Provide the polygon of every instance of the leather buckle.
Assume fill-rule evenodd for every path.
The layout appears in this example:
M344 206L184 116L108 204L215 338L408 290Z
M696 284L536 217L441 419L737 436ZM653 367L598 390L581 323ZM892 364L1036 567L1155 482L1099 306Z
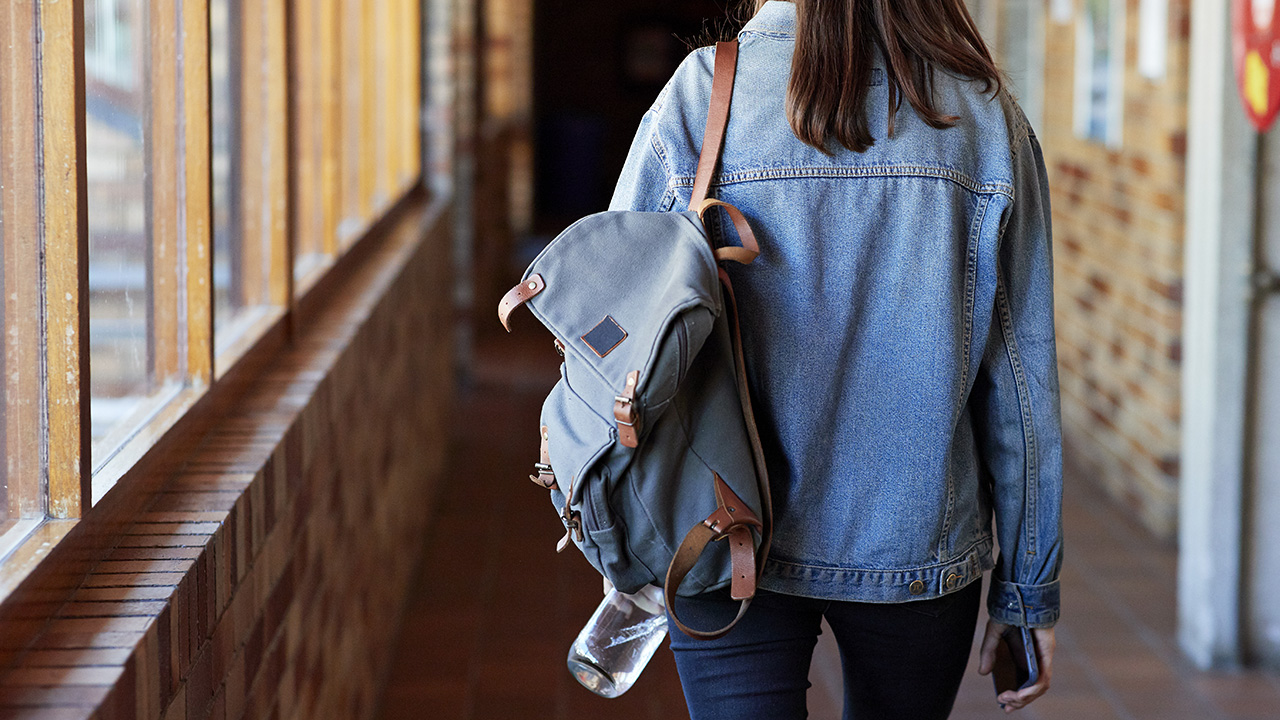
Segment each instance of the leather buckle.
M615 402L624 407L620 410L615 410L615 419L618 424L624 425L630 427L634 427L635 421L635 409L632 399L618 394L615 398ZM626 420L621 419L625 416Z
M540 462L534 464L534 474L530 474L530 480L539 486L549 490L558 488L555 476L553 470L550 465Z
M615 396L615 403L613 409L614 418L617 424L619 441L624 447L633 448L638 447L638 414L634 401L637 390L639 371L631 371L626 378L626 385L623 392Z
M568 546L574 534L578 542L583 542L584 536L581 526L581 514L576 511L568 511L566 508L566 514L564 518L566 525L566 531L564 535L557 544L556 549L557 553L562 553Z

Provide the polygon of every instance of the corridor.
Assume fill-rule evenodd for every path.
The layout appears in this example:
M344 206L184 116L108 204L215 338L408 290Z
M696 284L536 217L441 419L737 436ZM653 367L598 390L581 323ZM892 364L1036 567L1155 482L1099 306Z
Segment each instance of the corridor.
M529 318L519 318L512 337L481 333L470 383L459 396L447 473L426 540L425 559L413 588L380 715L385 720L449 719L454 720L588 720L669 720L686 716L671 654L664 645L631 692L616 700L601 700L577 685L563 665L569 645L600 599L599 577L577 552L554 553L559 527L542 491L525 481L541 398L556 379L556 357L547 334ZM1052 691L1019 715L1028 720L1274 720L1280 717L1280 676L1258 672L1201 673L1180 656L1174 636L1175 551L1153 539L1078 474L1067 486L1064 507L1068 550L1062 575L1064 617L1059 629ZM820 643L811 675L810 707L813 720L839 719L838 657L830 644ZM988 678L977 675L973 656L952 720L999 718Z
M702 142L702 106L676 107L698 83L668 82L679 66L698 71L714 39L740 37L743 69L789 42L816 47L795 30L854 22L811 14L871 1L600 0L12 0L0 4L0 447L0 717L70 720L664 720L688 717L672 656L665 646L626 696L604 701L578 686L564 666L569 645L600 600L600 579L578 552L554 553L562 529L544 491L525 480L537 455L538 411L560 362L547 332L525 313L502 335L493 306L555 236L578 219L608 207L627 157L649 168L663 208L683 208L698 163L671 160ZM1029 337L1014 325L1015 304L1052 312L1056 370L1053 382L1066 469L1062 612L1052 690L1018 716L1034 720L1280 720L1280 141L1280 14L1273 0L948 0L892 0L878 12L950 12L967 50L1016 99L1037 140L1015 122L1017 144L1039 147L1049 204L1020 204L1032 164L975 150L991 173L900 161L917 122L872 131L884 154L851 153L832 166L782 125L781 86L740 80L713 195L727 202L760 178L805 182L804 192L741 208L769 253L808 253L818 230L790 233L768 218L770 205L806 213L823 228L851 216L868 225L832 247L873 258L901 288L935 266L965 304L965 358L990 311L1008 347L1049 347L1047 325ZM897 190L866 214L807 188L827 176L869 185L968 193L967 224L912 225L900 249L881 253L884 218L915 217ZM856 58L845 42L821 45L844 59L838 112L855 120L871 94L924 81ZM922 332L902 319L925 314L942 294L911 306L887 290L865 305L914 333L874 354L902 357L895 395L934 363L908 358ZM1005 241L1013 217L1051 220L1033 235L1054 285L1023 293L1010 272L1027 256ZM832 720L841 714L839 655L824 636L811 669L811 717ZM1001 718L990 683L971 660L952 718ZM842 292L850 280L823 263L793 285ZM851 352L814 334L808 356L829 364ZM998 258L991 295L975 293L988 250ZM991 197L1014 201L989 243ZM936 263L968 229L971 246L950 265ZM641 122L655 106L688 125ZM1024 432L1024 449L1055 448ZM884 27L856 31L884 43Z

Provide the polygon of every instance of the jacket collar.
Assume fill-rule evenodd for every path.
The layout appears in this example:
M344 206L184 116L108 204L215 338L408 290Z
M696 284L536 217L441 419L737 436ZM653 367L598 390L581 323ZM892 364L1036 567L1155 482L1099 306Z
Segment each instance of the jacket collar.
M794 36L796 21L796 9L793 2L782 0L769 0L763 6L743 28L743 32L756 31Z

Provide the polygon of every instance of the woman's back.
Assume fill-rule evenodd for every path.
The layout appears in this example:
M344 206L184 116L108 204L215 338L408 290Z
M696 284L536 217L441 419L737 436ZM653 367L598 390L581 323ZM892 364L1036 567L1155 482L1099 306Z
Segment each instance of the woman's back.
M979 672L992 672L1007 626L1029 627L1041 675L997 697L1009 709L1021 708L1049 689L1061 567L1061 442L1053 319L1051 236L1047 180L1038 142L1013 100L999 88L999 75L960 0L797 0L797 4L769 0L739 35L737 73L723 155L710 194L741 209L753 227L763 254L748 266L729 268L742 320L747 369L765 448L774 502L773 548L753 603L730 635L706 643L673 630L671 641L692 718L804 718L808 668L822 618L827 621L841 649L847 717L941 720L949 715L973 642L983 570L992 569ZM681 211L689 202L707 115L715 50L706 47L687 58L643 120L613 198L613 210ZM709 626L722 626L739 608L726 593L709 592L681 601ZM716 243L727 243L723 225L712 223Z
M1022 114L1008 95L941 71L934 75L937 108L959 119L951 129L931 128L905 103L888 133L889 90L883 61L874 68L865 112L875 144L860 154L834 145L830 155L798 140L788 122L785 105L794 43L795 10L790 3L769 2L743 30L729 129L713 195L743 210L759 238L762 256L750 266L730 269L744 321L744 342L774 489L777 533L763 588L813 597L890 603L939 595L967 584L991 566L992 475L1025 485L1027 467L1053 469L1058 462L1047 199L1043 199L1039 150ZM645 119L613 202L614 209L683 209L692 185L711 83L714 50L706 47L689 56ZM1008 527L1035 527L1016 518L1024 512L1023 493L1007 502ZM1041 559L1052 567L1056 562L1056 527ZM1012 404L985 402L991 391L1013 393ZM1050 503L1042 520L1056 524L1056 503ZM1010 222L1020 226L1019 238L1005 239ZM975 382L984 402L972 403Z

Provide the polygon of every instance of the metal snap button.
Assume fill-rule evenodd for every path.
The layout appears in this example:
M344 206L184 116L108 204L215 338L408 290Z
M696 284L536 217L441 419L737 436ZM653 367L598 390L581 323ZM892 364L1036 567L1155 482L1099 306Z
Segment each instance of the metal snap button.
M909 585L909 590L912 595L920 595L924 593L925 589L924 583L920 580L915 580Z
M953 573L948 576L945 581L945 587L948 589L953 589L957 584L959 579L957 575Z

